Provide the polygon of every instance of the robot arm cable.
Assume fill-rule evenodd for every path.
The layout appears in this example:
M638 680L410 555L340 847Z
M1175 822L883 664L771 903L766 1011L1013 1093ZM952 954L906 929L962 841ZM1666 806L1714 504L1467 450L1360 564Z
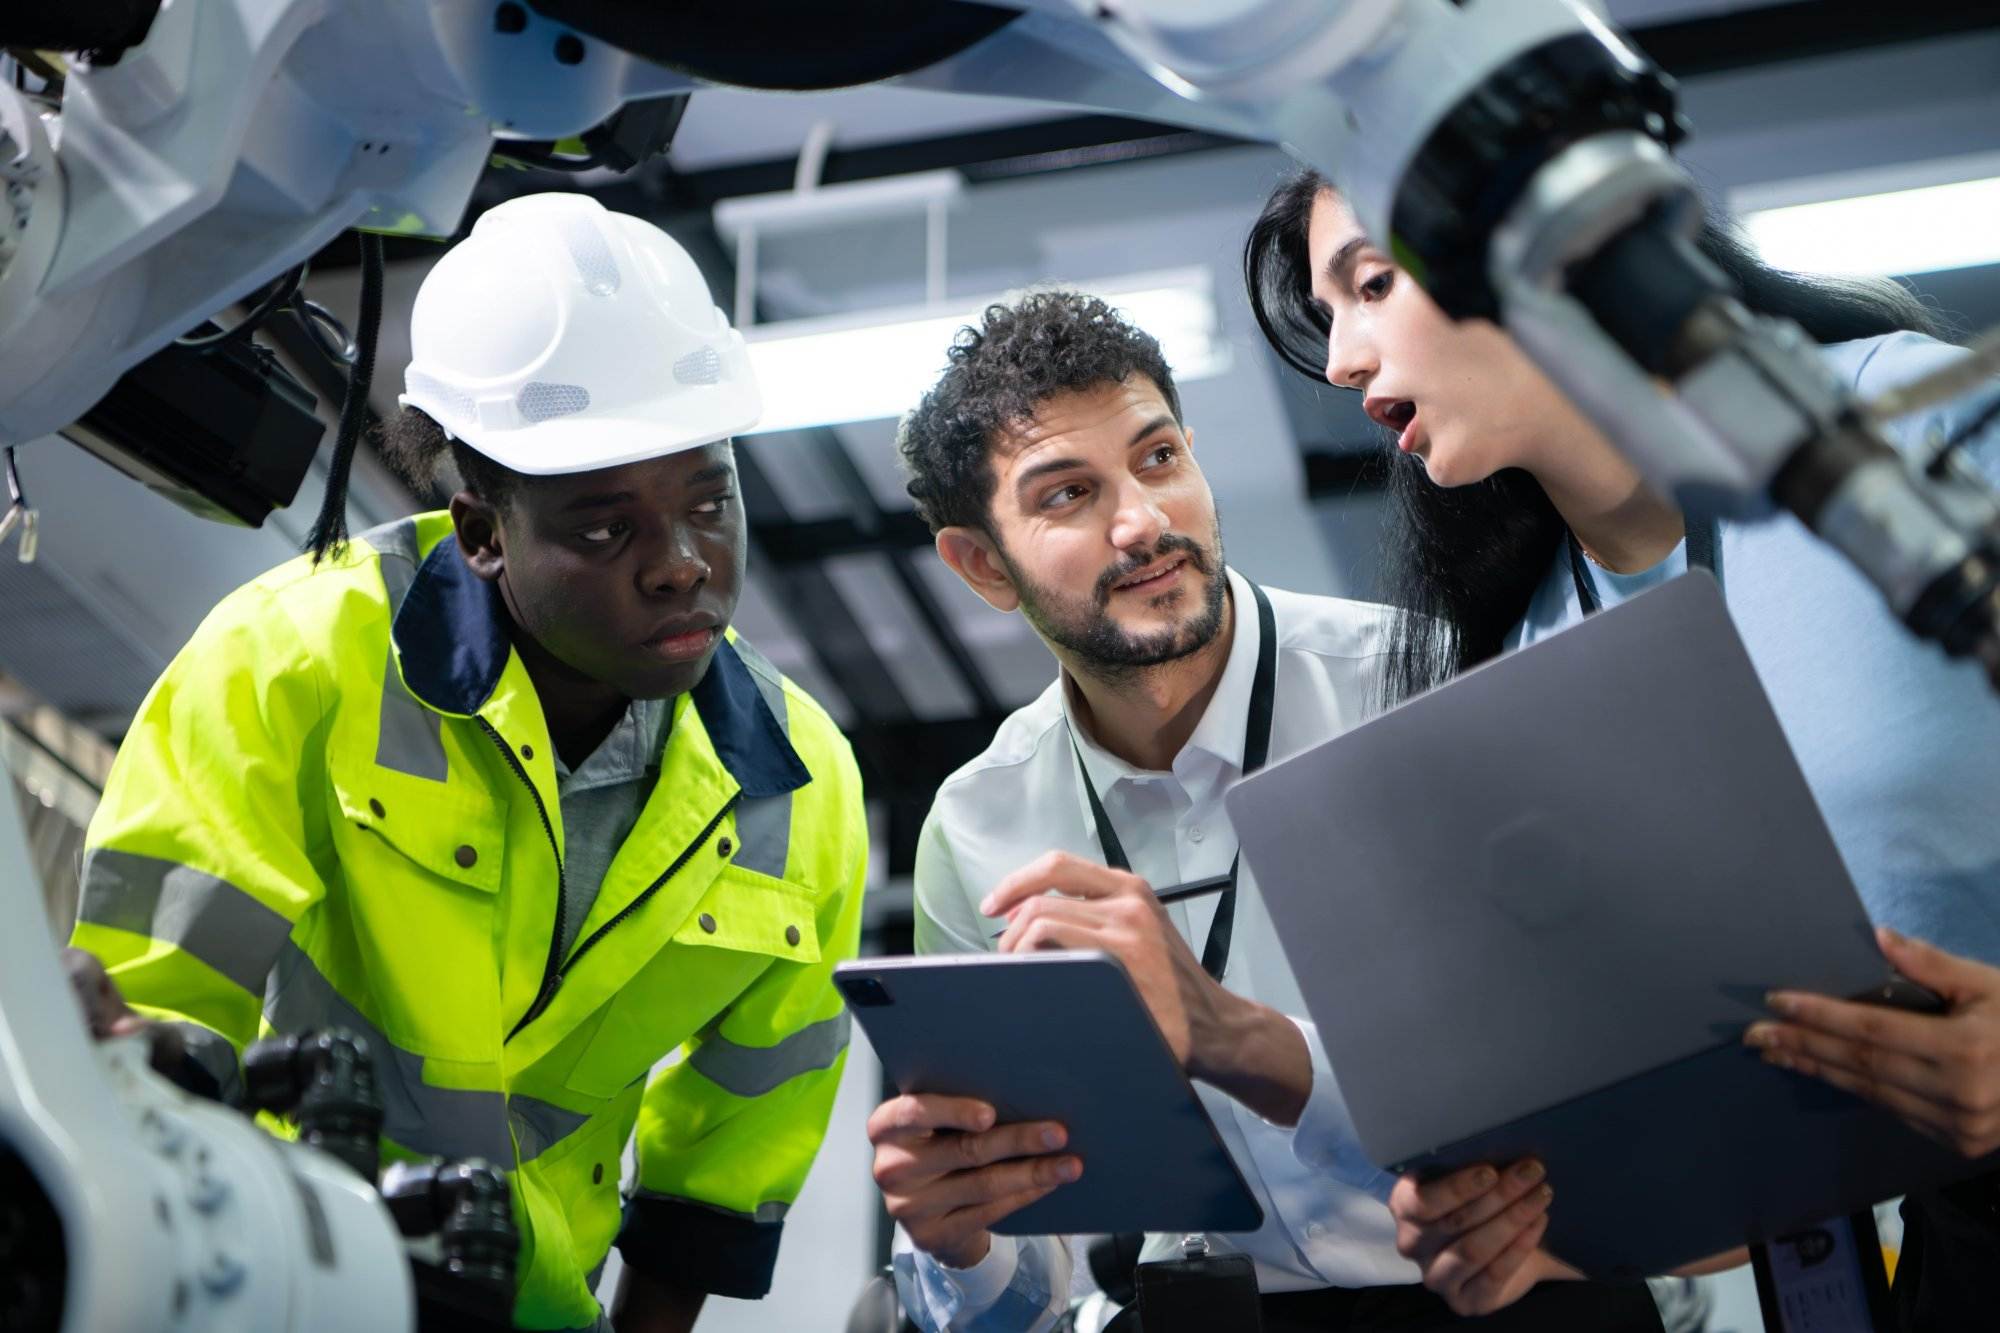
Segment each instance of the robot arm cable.
M343 400L333 455L330 461L323 504L305 545L317 562L345 547L347 539L346 518L347 492L352 463L366 416L382 308L383 276L383 249L380 235L365 232L360 235L362 275L357 352Z
M230 339L246 336L262 325L270 316L297 297L309 266L302 263L283 275L237 325L211 333L184 335L174 340L178 346L193 348L209 347Z

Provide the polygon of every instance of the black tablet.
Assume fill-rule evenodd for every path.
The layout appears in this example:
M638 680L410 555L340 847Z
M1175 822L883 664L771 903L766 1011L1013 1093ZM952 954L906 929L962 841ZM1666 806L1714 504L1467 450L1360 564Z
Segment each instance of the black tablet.
M1245 1233L1261 1227L1264 1212L1121 965L1100 952L1046 951L869 959L839 965L834 981L867 1034L891 1083L901 1092L975 1097L994 1106L1002 1124L1048 1119L1063 1123L1070 1137L1066 1151L1083 1160L1082 1176L1002 1221L994 1231L1016 1235L1163 1232Z

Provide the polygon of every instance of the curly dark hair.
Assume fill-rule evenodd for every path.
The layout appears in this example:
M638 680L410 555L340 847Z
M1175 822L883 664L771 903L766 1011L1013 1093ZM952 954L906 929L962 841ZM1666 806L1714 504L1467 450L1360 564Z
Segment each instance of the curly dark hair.
M1071 290L1035 291L1011 305L993 304L984 311L979 327L962 327L947 354L950 366L902 425L898 446L909 476L906 489L933 533L952 526L974 527L991 534L990 505L996 483L990 455L997 434L1013 424L1030 420L1041 403L1061 393L1120 383L1136 372L1155 383L1177 422L1183 418L1178 392L1157 340L1125 321L1103 300Z
M452 492L443 473L447 459L453 465L464 488L503 508L530 479L489 459L449 435L437 421L418 408L406 406L379 425L376 436L378 448L384 460L426 504L447 500Z

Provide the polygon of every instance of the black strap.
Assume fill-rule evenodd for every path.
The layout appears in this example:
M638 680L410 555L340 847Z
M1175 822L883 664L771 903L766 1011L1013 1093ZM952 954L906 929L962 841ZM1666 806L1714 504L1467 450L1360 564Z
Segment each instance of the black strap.
M1244 741L1243 774L1247 775L1262 767L1268 758L1273 719L1277 659L1275 617L1264 591L1252 582L1250 586L1258 609L1259 647ZM1219 982L1225 970L1232 939L1237 877L1240 867L1240 848L1229 871L1230 887L1221 894L1202 955L1202 968ZM1115 869L1130 871L1131 867L1125 851L1092 783L1075 738L1071 736L1079 776L1089 803L1105 864Z
M1721 573L1718 561L1718 533L1713 519L1690 515L1685 519L1687 560L1689 568L1706 570L1720 581ZM1587 616L1599 611L1601 603L1581 545L1573 532L1566 532L1568 558L1573 582L1583 614Z

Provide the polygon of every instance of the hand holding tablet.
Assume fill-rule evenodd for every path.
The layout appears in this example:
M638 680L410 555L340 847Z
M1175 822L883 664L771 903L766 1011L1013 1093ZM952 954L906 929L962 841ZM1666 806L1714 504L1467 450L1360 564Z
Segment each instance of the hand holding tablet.
M1160 1231L1247 1232L1261 1225L1264 1214L1122 966L1099 952L1040 951L864 960L838 966L834 979L902 1096L885 1103L871 1124L880 1179L888 1156L889 1189L908 1190L954 1146L973 1168L1005 1165L1012 1191L966 1180L974 1211L959 1218L936 1197L919 1204L917 1223L964 1264L984 1256L980 1232L1019 1235ZM1049 1129L1060 1134L1060 1149L1036 1148L1035 1139ZM1081 1168L1073 1179L1061 1180L1061 1167L1073 1158ZM964 1022L967 1013L981 1016L976 1031Z

